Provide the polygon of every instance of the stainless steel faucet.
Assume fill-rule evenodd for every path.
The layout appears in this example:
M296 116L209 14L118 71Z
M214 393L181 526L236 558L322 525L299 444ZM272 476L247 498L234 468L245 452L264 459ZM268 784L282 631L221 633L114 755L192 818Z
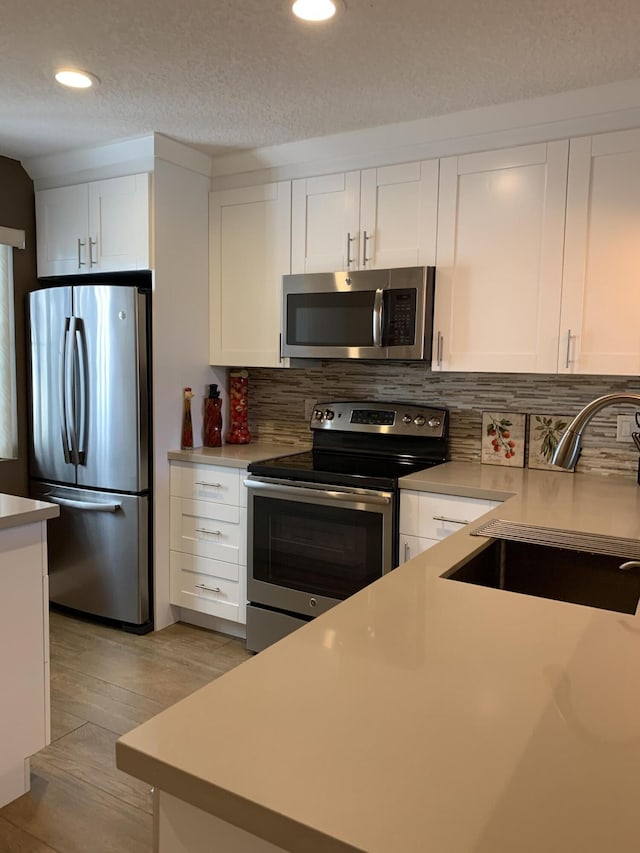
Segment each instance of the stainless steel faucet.
M619 404L630 404L640 409L640 394L625 394L620 393L606 395L598 398L586 405L571 422L562 436L553 454L551 461L554 465L571 470L577 462L580 452L580 445L583 431L594 415L607 406Z

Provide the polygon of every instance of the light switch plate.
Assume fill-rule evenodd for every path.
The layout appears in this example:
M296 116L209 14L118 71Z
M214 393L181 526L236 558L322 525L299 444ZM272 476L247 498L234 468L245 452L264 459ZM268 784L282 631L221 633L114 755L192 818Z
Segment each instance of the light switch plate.
M616 442L632 442L631 433L634 431L640 431L637 428L634 415L617 415L617 425Z

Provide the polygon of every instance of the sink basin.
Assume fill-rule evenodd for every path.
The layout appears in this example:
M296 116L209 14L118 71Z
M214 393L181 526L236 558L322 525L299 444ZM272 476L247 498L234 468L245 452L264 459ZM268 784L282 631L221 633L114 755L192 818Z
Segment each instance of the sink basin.
M505 540L493 540L487 547L466 562L442 576L451 580L473 584L629 614L635 614L640 596L640 568L622 570L618 567L629 558L587 552L552 546Z

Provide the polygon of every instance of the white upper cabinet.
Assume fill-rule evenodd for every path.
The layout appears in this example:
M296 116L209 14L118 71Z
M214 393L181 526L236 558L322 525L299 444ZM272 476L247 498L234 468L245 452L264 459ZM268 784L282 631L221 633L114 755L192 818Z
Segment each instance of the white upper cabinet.
M435 317L433 370L500 372L557 372L568 151L568 141L558 141L442 159L440 169Z
M210 360L212 365L245 366L283 366L280 355L281 276L290 272L291 220L291 182L285 182L213 192L211 196L210 269L210 331L211 337Z
M292 196L291 273L328 272L357 269L359 212L360 172L344 173L296 180L292 181Z
M434 264L435 257L438 181L438 161L416 162L292 181L292 273L371 269Z
M38 273L39 277L149 269L149 175L145 173L64 187L44 190L36 192L37 252Z
M639 375L640 371L640 130L630 130L571 140L568 185L565 257L560 339L559 371L565 373Z

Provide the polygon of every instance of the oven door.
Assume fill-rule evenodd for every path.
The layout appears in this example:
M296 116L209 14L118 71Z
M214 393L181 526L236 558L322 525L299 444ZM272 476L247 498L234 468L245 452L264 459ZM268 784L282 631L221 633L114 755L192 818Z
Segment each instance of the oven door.
M393 567L394 541L394 493L285 481L249 476L245 483L248 489L248 598L250 602L309 617L318 615L377 579Z

